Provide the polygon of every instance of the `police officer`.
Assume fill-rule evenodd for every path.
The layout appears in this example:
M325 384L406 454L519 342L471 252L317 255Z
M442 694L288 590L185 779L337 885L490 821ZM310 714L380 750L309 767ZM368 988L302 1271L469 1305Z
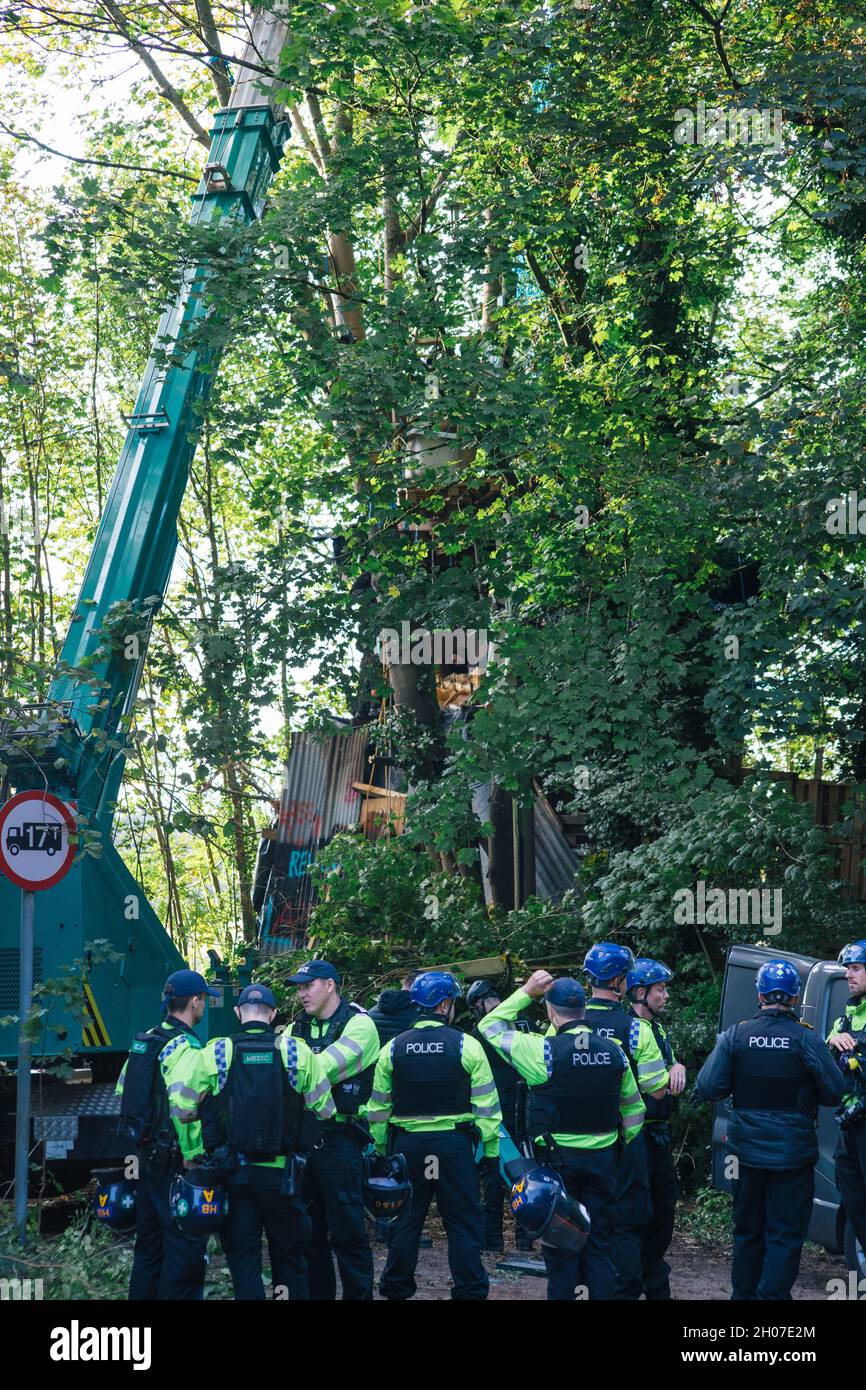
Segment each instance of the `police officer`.
M307 1300L308 1284L304 1252L312 1227L302 1200L302 1169L317 1138L318 1120L329 1121L337 1112L321 1061L300 1039L272 1032L277 1005L272 991L262 984L250 984L241 991L235 1011L242 1028L234 1036L213 1039L204 1050L204 1062L215 1104L202 1104L203 1136L208 1148L224 1154L229 1171L229 1217L219 1232L238 1300L265 1300L262 1278L262 1234L267 1236L275 1298Z
M466 1001L477 1022L471 1033L480 1041L490 1065L503 1117L503 1125L511 1141L516 1145L525 1132L525 1116L517 1113L524 1108L526 1086L519 1074L485 1038L478 1025L479 1020L503 1001L494 986L489 980L476 980L467 991ZM484 1249L491 1251L504 1250L503 1227L503 1209L507 1190L501 1175L499 1159L483 1158L479 1166L481 1179L484 1226ZM525 1251L532 1250L533 1244L521 1227L516 1225L515 1248ZM515 1025L523 1031L532 1031L529 1020L519 1019Z
M585 956L584 967L592 986L592 995L587 1004L587 1023L600 1037L616 1040L625 1053L642 1096L660 1099L665 1095L669 1080L668 1071L650 1025L624 1008L622 1003L627 973L635 961L630 949L616 943L602 942L592 947ZM646 1148L642 1134L621 1151L618 1172L612 1253L617 1273L615 1296L618 1300L639 1300L642 1292L641 1251L642 1233L651 1216Z
M613 1299L616 1275L610 1252L618 1167L616 1149L621 1125L627 1150L639 1137L645 1109L625 1055L614 1038L604 1039L591 1029L583 986L568 977L554 982L551 974L539 969L520 988L480 1020L479 1030L529 1084L527 1124L536 1152L559 1171L569 1193L587 1208L591 1222L590 1236L579 1254L541 1244L548 1275L548 1299L574 1302L577 1285L585 1286L590 1299ZM547 1037L519 1032L515 1022L532 1000L543 997L553 1033Z
M483 1226L474 1149L479 1137L486 1157L498 1157L501 1113L491 1070L478 1040L452 1027L455 1001L463 993L453 975L433 970L419 975L410 994L422 1017L383 1048L376 1067L368 1118L377 1153L398 1152L406 1156L412 1184L412 1197L388 1230L388 1255L379 1286L383 1297L397 1302L411 1298L416 1291L415 1272L423 1226L434 1193L447 1236L449 1265L453 1281L451 1297L456 1300L484 1300L490 1285L481 1258Z
M376 1004L370 1011L370 1016L376 1027L381 1048L399 1034L412 1026L419 1016L419 1011L411 1001L411 988L420 971L410 971L402 978L400 990L388 989L382 991Z
M649 1024L669 1074L668 1093L660 1097L647 1096L645 1101L647 1112L643 1132L646 1152L651 1208L651 1215L641 1234L642 1284L647 1301L670 1300L670 1268L664 1257L672 1239L679 1188L673 1160L670 1123L675 1097L681 1094L686 1084L685 1066L676 1062L671 1043L660 1020L669 1000L667 984L673 977L673 972L661 962L646 958L638 958L626 975L626 989L634 1014Z
M733 1098L728 1140L737 1165L733 1211L732 1299L789 1301L811 1215L817 1156L816 1124L818 1104L837 1104L844 1089L841 1076L827 1050L794 1015L800 987L798 971L782 959L767 962L757 972L758 1014L724 1031L697 1077L695 1096L712 1102Z
M845 946L837 958L846 968L847 983L850 994L844 1013L834 1024L827 1041L843 1074L848 1117L840 1131L836 1155L836 1181L848 1219L861 1246L866 1250L866 1107L864 1100L864 1082L858 1079L861 1069L866 1069L866 1060L862 1060L866 1035L866 941L861 940Z
M311 1153L306 1167L304 1193L313 1227L307 1254L310 1299L333 1301L337 1296L332 1252L336 1258L344 1300L370 1300L373 1295L373 1261L363 1213L363 1152L369 1138L357 1117L370 1096L374 1067L380 1050L377 1029L365 1009L340 997L340 974L330 962L311 959L287 980L296 985L304 1013L294 1019L289 1034L303 1040L320 1058L331 1087L337 1113L334 1119L322 1125L322 1145Z
M163 989L163 1022L135 1037L115 1090L121 1099L119 1131L138 1145L138 1186L136 1196L136 1236L129 1290L129 1300L201 1300L205 1274L206 1237L183 1234L174 1223L170 1203L171 1186L178 1171L194 1166L204 1153L201 1128L197 1116L199 1101L209 1088L203 1066L203 1045L193 1030L205 1013L207 995L219 995L198 972L185 969L170 974Z

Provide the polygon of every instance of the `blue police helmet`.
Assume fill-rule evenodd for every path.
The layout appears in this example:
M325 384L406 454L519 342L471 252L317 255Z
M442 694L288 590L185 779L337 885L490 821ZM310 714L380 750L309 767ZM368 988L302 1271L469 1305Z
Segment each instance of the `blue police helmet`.
M632 951L627 947L611 942L602 942L595 945L587 952L583 964L584 971L591 977L601 982L607 982L624 974L633 966L635 959Z
M578 1252L587 1241L590 1230L590 1219L586 1208L568 1194L558 1173L549 1167L539 1165L523 1174L511 1189L511 1207L517 1222L531 1239L541 1238L543 1244L556 1247L572 1253Z
M125 1231L133 1228L136 1223L136 1191L137 1183L133 1180L125 1177L121 1169L93 1169L93 1176L98 1180L92 1201L92 1212L95 1219L113 1230Z
M201 1169L193 1169L175 1176L170 1191L170 1207L175 1226L186 1235L207 1235L220 1228L228 1214L229 1200L226 1188Z
M648 987L658 983L665 983L673 978L673 972L661 962L650 958L636 958L626 977L626 988L628 992L638 987Z
M424 1009L433 1009L445 999L462 997L462 988L451 974L440 971L428 971L418 976L411 988L410 997L412 1003Z
M795 967L785 960L778 959L767 962L759 968L756 978L756 988L759 995L767 995L777 992L793 997L799 995L801 986L799 974Z
M837 958L839 963L844 965L857 964L866 964L866 941L862 940L849 944L842 948Z

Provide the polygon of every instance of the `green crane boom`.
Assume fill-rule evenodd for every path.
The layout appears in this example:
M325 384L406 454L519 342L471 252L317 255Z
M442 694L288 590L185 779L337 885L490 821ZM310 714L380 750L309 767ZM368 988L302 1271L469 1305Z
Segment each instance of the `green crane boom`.
M164 977L182 963L179 953L110 839L115 805L123 772L128 716L136 699L152 620L168 586L177 540L177 523L200 423L200 405L208 398L218 357L198 344L193 330L209 311L206 264L183 266L178 292L161 319L71 621L46 702L32 707L25 723L3 729L0 750L14 789L45 788L73 805L82 826L101 832L101 850L82 854L62 881L36 895L35 980L55 978L77 958L85 960L86 1010L56 1004L46 1017L37 1055L55 1055L67 1049L96 1061L107 1076L135 1030L150 1026ZM217 113L207 163L192 202L191 223L201 225L224 219L247 224L260 217L290 129L270 102L261 67L275 66L286 37L285 21L269 10L260 14L244 57L256 66L242 69L228 106ZM18 1009L19 951L17 942L19 890L0 874L0 1016ZM124 958L119 962L88 959L87 944L105 938ZM16 1027L0 1028L0 1058L16 1057ZM211 1016L211 1031L222 1032L218 1009Z

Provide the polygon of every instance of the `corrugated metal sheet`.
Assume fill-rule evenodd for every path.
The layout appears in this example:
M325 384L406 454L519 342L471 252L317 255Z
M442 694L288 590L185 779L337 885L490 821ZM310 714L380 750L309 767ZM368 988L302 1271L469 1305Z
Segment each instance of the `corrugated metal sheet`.
M534 806L535 863L536 896L558 902L568 888L573 886L579 861L578 852L568 844L556 815L546 798L540 794L536 794ZM483 822L489 818L491 788L489 783L476 785L473 796L473 810ZM480 855L485 898L486 903L492 902L488 871L488 857L483 847Z
M316 892L308 868L336 833L357 823L362 800L352 783L364 780L367 732L361 728L323 740L310 733L294 733L275 830L275 837L261 840L257 860L253 901L259 915L259 947L262 955L274 955L302 947Z
M578 852L568 844L556 815L546 798L542 796L536 796L534 810L536 896L558 902L568 888L573 886L579 861Z

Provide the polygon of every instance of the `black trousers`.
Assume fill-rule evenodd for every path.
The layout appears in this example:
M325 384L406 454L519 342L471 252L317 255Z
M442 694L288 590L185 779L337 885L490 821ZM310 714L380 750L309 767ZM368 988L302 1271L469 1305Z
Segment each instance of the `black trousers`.
M484 1249L496 1251L504 1249L503 1217L506 1198L510 1190L502 1177L498 1160L485 1160L479 1164L479 1174L481 1189L484 1233ZM533 1246L532 1242L525 1234L519 1224L515 1222L515 1245L518 1250L531 1250Z
M735 1184L733 1205L734 1227L732 1266L732 1300L790 1301L792 1288L798 1273L802 1249L811 1217L814 1188L814 1166L786 1169L754 1168L741 1163Z
M591 1150L561 1147L559 1151L561 1166L559 1170L569 1195L583 1203L589 1213L591 1225L590 1235L582 1250L576 1254L560 1250L542 1243L542 1251L548 1275L548 1299L554 1301L575 1301L578 1286L585 1290L590 1300L609 1300L615 1296L615 1270L611 1256L612 1221L617 1175L617 1161L614 1145L607 1149Z
M851 1128L840 1132L835 1159L837 1184L847 1216L862 1247L866 1251L866 1119Z
M679 1186L674 1165L668 1127L651 1125L644 1128L651 1212L650 1218L641 1235L641 1257L643 1289L648 1300L669 1300L671 1296L669 1279L670 1267L664 1258L673 1237L676 1205L679 1195Z
M262 1236L266 1233L275 1298L292 1301L305 1300L309 1297L307 1271L304 1253L312 1228L303 1203L297 1198L284 1197L279 1193L284 1170L251 1164L242 1168L229 1183L229 1216L219 1234L232 1279L235 1299L241 1301L254 1300L263 1301L266 1297L262 1279Z
M642 1292L642 1233L651 1218L651 1207L646 1148L643 1133L621 1149L617 1171L616 1198L613 1216L613 1237L611 1251L616 1271L615 1300L639 1300Z
M373 1261L364 1218L363 1193L363 1157L359 1142L336 1124L326 1130L322 1147L311 1152L307 1162L303 1194L311 1221L311 1234L306 1253L309 1281L310 1300L331 1301L336 1299L335 1256L341 1280L343 1300L361 1301L373 1298Z
M455 1131L412 1133L396 1130L392 1150L406 1155L412 1183L412 1197L388 1230L388 1255L379 1286L382 1296L394 1300L407 1300L416 1293L415 1272L423 1226L434 1194L447 1236L449 1266L453 1282L451 1297L457 1300L482 1300L488 1297L489 1281L480 1256L483 1240L483 1224L473 1143L469 1136Z
M136 1188L136 1236L128 1296L130 1301L189 1301L202 1299L206 1265L206 1238L182 1234L175 1225L170 1210L170 1192L175 1174L157 1178L142 1171Z

